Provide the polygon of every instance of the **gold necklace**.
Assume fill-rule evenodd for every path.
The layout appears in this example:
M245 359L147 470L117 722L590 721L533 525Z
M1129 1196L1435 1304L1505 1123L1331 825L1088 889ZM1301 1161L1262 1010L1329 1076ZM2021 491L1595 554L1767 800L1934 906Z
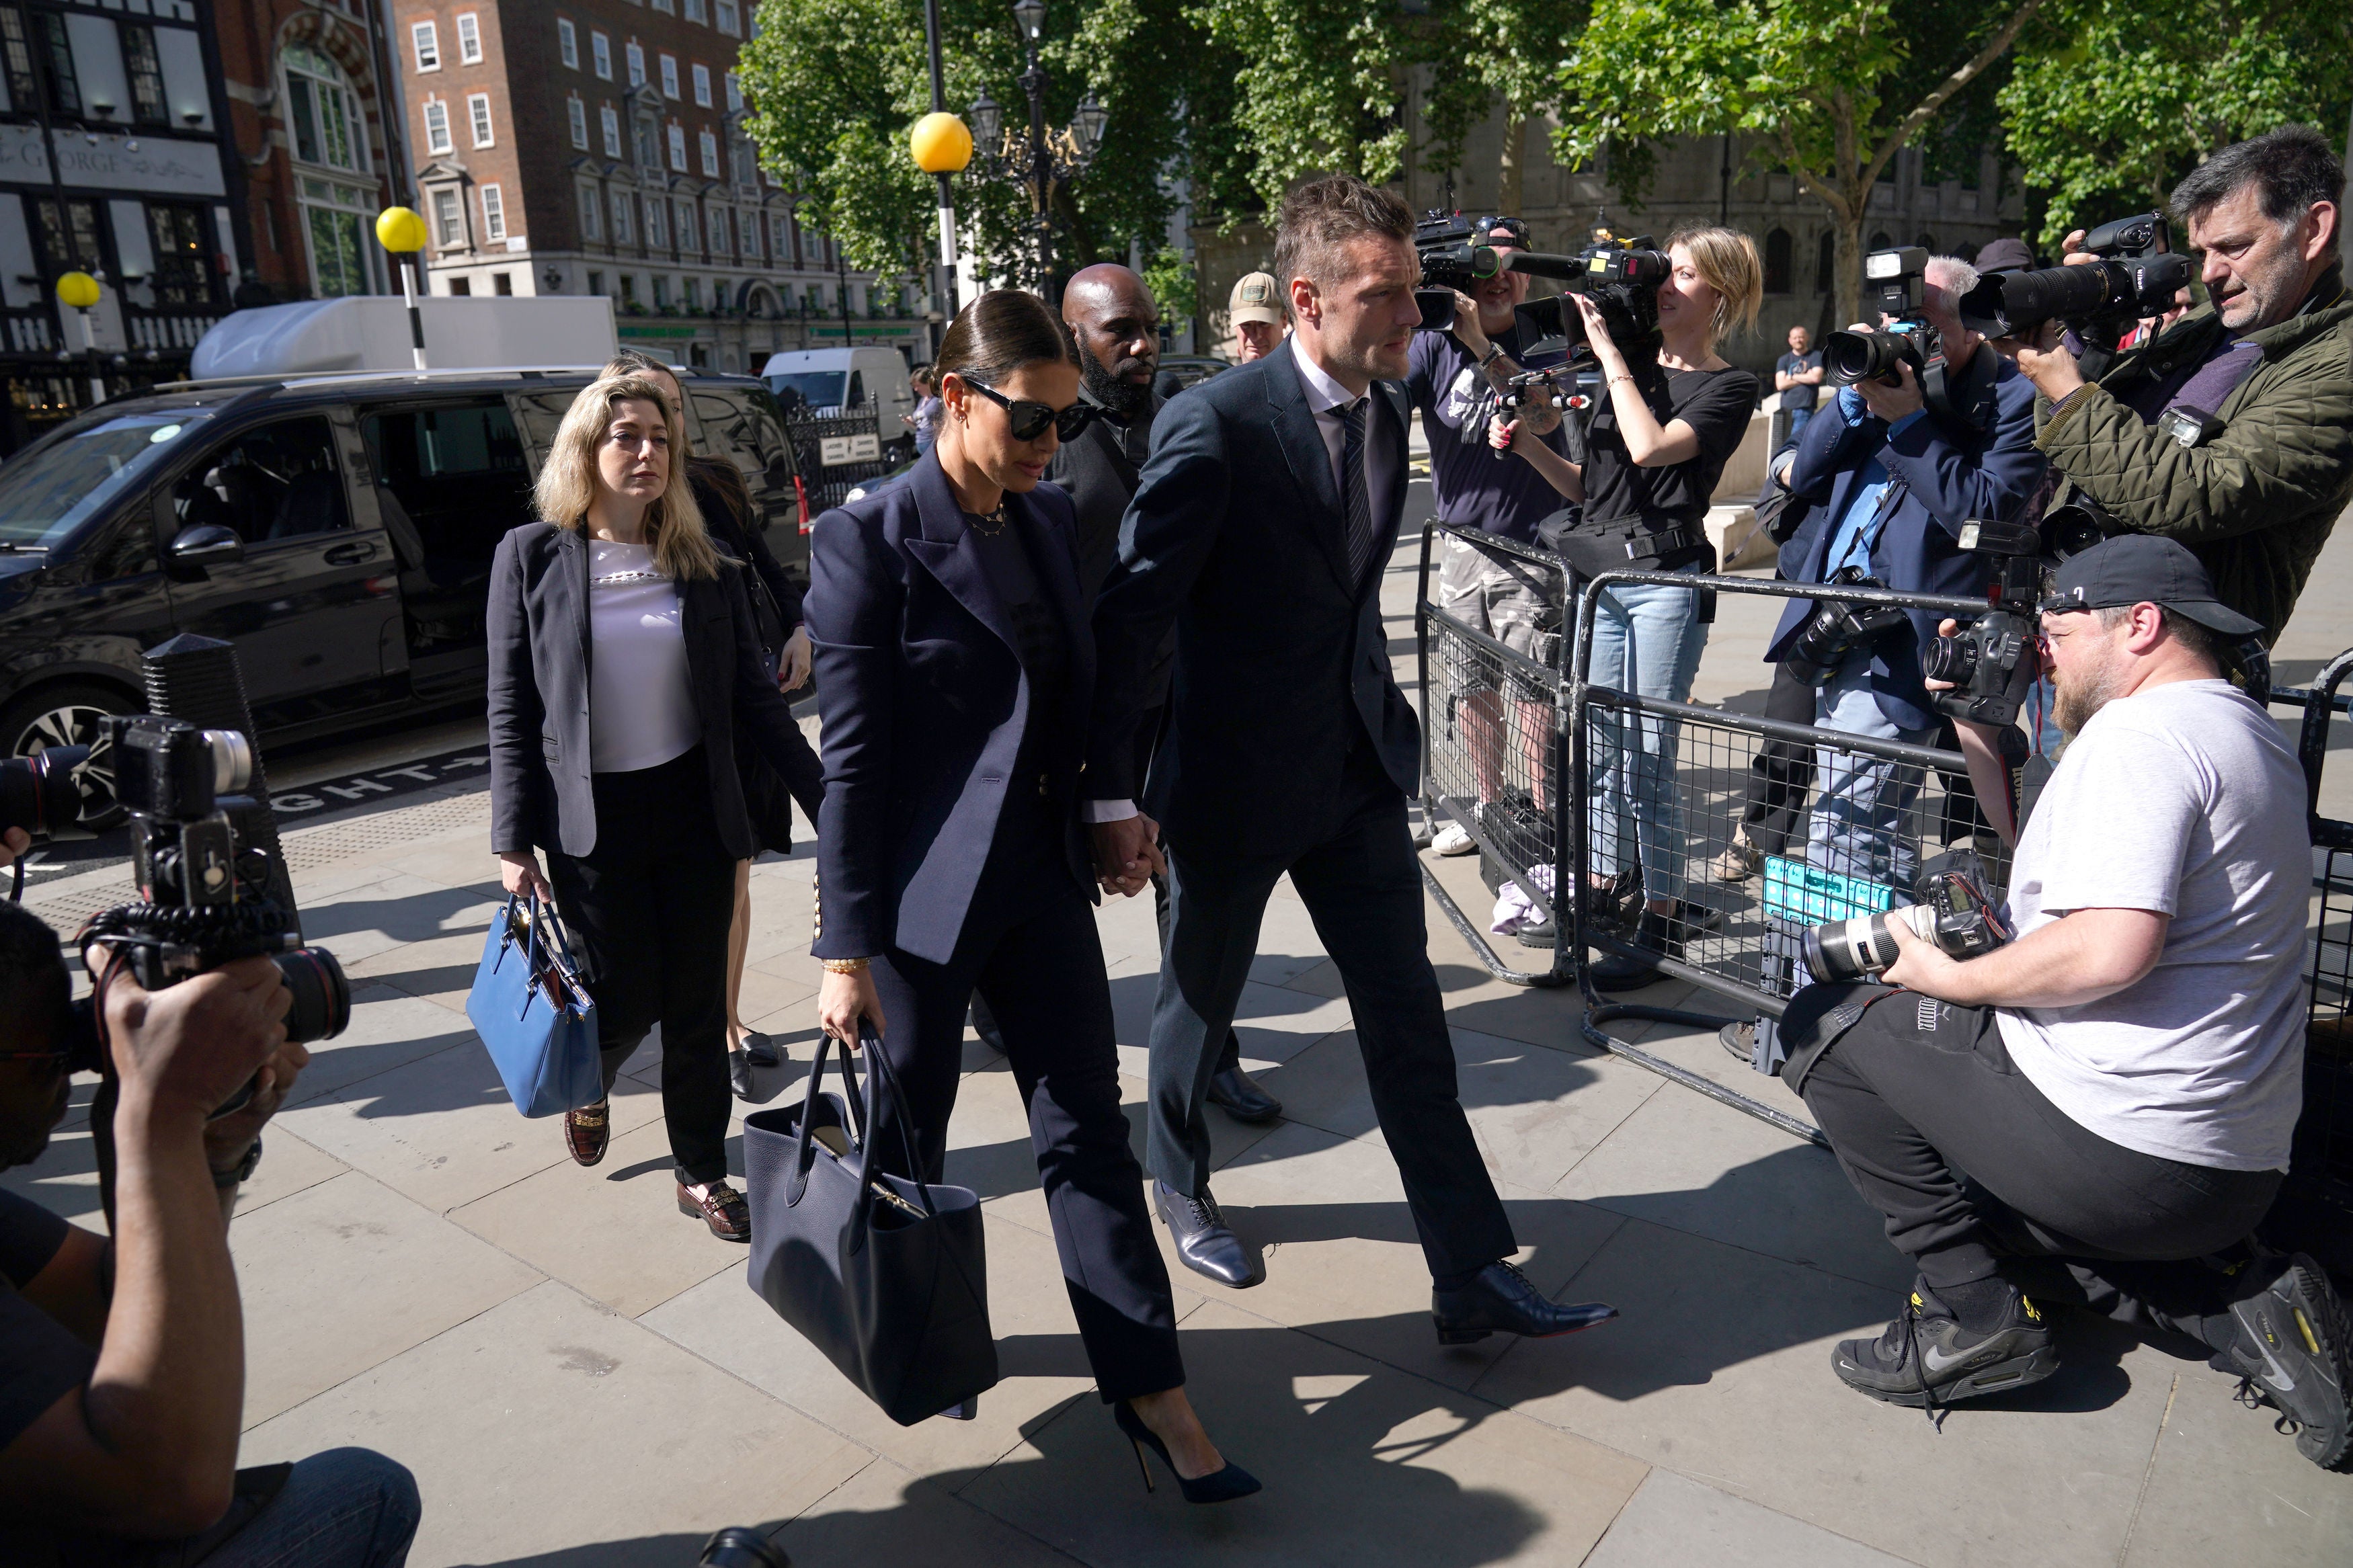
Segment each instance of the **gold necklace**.
M1001 494L999 501L994 510L987 514L966 513L972 528L984 537L993 538L1002 531L1008 521L1007 502Z

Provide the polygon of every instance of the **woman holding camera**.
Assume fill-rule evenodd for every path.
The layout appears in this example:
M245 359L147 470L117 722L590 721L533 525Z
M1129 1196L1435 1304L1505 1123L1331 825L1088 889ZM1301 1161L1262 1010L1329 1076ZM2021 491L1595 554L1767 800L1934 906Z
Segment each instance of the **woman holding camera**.
M1721 470L1744 437L1757 399L1757 380L1722 359L1715 346L1735 327L1753 329L1761 298L1761 268L1749 237L1721 227L1692 227L1671 237L1669 275L1656 294L1662 345L1652 364L1630 365L1599 306L1583 292L1570 295L1605 381L1606 401L1588 424L1586 463L1574 464L1500 416L1491 426L1491 442L1535 465L1583 514L1556 546L1581 578L1613 570L1704 573L1715 563L1703 522ZM1627 722L1599 716L1588 759L1590 863L1605 911L1628 915L1638 899L1642 911L1635 942L1650 953L1681 959L1685 935L1721 916L1681 898L1686 847L1674 778L1678 725L1651 717ZM1699 592L1671 585L1621 585L1604 591L1596 606L1589 678L1594 684L1677 702L1687 700L1708 632ZM1592 966L1590 976L1599 990L1632 989L1658 977L1651 962L1613 955ZM1639 866L1628 849L1639 839Z
M534 489L541 521L511 530L496 550L488 603L492 841L508 892L554 898L579 941L588 990L596 1005L606 1089L656 1022L662 1026L661 1090L681 1208L725 1241L749 1241L748 1205L725 1180L729 1095L723 989L735 864L754 852L733 746L738 724L780 773L792 768L800 734L764 662L740 568L713 550L683 471L681 420L660 384L643 375L602 375L581 393L562 422ZM605 1102L566 1114L566 1146L583 1166L603 1159L609 1131ZM549 852L543 878L534 850Z
M819 827L818 955L824 963L819 1026L853 1049L865 1023L888 1054L915 1132L911 1175L939 1182L962 1068L965 1014L976 992L994 1012L1022 1100L1070 1297L1098 1388L1124 1435L1162 1456L1190 1502L1221 1501L1257 1490L1259 1483L1219 1456L1186 1397L1170 1290L1121 1106L1112 1005L1093 912L1092 858L1078 820L1077 792L1095 661L1071 501L1043 477L1060 439L1085 427L1078 351L1058 314L1030 294L1004 289L983 294L957 316L934 361L944 414L937 441L902 481L822 516L815 526L807 613L818 678L826 791Z

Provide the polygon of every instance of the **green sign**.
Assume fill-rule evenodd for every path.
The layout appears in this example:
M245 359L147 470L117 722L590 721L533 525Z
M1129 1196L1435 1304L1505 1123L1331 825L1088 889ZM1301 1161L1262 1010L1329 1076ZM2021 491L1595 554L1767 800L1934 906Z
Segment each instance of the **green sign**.
M665 340L691 339L698 336L698 330L692 327L647 326L629 324L619 324L617 328L617 336L624 338L658 339Z

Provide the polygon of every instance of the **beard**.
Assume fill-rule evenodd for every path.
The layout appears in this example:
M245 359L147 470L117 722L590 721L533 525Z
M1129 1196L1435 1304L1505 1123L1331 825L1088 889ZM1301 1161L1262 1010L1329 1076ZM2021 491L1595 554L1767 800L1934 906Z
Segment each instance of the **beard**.
M2056 679L2053 717L2060 729L2070 737L2075 736L2117 694L2121 682L2116 660L2110 658L2073 681L2063 677Z
M1107 410L1124 420L1132 420L1145 411L1153 392L1148 380L1141 384L1122 379L1128 374L1149 371L1151 367L1144 359L1124 358L1115 367L1106 370L1092 353L1085 355L1082 367L1082 385L1089 395Z

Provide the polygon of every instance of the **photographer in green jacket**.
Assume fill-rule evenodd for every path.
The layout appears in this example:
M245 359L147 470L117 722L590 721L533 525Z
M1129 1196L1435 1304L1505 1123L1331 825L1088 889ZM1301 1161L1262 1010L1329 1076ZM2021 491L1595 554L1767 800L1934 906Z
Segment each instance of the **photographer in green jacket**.
M2147 532L2178 539L2201 561L2223 603L2263 624L2265 643L2276 640L2337 517L2353 496L2353 307L2338 255L2344 164L2322 135L2291 124L2217 152L2177 187L2170 203L2192 248L2202 253L2202 277L2211 300L2087 382L2054 324L1991 345L2014 359L2044 398L2037 440L2061 481L2043 516L2071 503L2085 506L2105 532Z

